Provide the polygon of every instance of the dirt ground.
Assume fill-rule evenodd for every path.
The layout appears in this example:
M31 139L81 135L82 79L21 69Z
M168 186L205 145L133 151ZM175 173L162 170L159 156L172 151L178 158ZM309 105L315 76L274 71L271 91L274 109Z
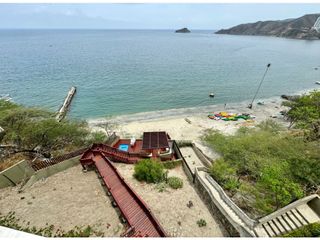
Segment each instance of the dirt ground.
M209 211L196 192L187 178L181 166L179 166L169 171L169 176L176 176L182 178L184 184L182 189L174 190L168 187L163 192L159 192L159 185L153 184L140 183L140 182L133 178L134 165L115 163L115 165L128 184L137 192L150 208L165 230L170 236L177 237L218 237L227 236L223 226L220 226L218 220L213 218ZM207 224L205 227L199 227L196 222L201 219L204 219ZM190 200L194 204L190 209L187 205Z
M103 232L105 236L119 236L124 230L123 226L120 222L117 212L112 206L108 197L101 186L96 174L93 170L84 174L80 165L78 165L61 172L42 180L40 180L27 189L22 193L18 193L18 187L10 187L0 190L0 214L5 215L10 211L14 211L17 217L26 222L30 221L30 226L43 227L48 223L60 228L65 231L71 230L76 226L93 226L95 230Z

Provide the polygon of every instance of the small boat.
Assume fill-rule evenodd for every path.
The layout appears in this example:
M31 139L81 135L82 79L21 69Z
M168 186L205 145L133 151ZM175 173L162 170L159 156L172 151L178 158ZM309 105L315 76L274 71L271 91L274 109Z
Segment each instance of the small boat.
M317 81L314 83L320 85L320 81Z
M214 98L215 94L214 96L214 93L210 93L209 96L209 97Z

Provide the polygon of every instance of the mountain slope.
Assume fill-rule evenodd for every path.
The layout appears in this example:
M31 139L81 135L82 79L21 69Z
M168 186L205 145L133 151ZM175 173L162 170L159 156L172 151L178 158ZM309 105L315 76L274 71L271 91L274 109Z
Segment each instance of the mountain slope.
M314 24L320 15L320 14L310 14L294 19L290 19L275 21L259 21L255 23L241 24L231 28L227 29L223 29L216 32L216 34L222 34L245 35L252 35L273 36L290 38L299 39L309 39L311 40L316 39L320 39L320 34L312 28Z

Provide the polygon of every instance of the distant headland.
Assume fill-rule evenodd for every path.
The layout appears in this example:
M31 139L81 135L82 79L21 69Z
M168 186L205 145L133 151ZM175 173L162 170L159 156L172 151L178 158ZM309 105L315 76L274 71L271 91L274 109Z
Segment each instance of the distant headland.
M320 14L309 14L298 18L274 21L260 21L253 23L241 24L228 29L222 29L216 32L216 34L221 34L244 35L251 35L272 36L288 38L297 39L316 40L320 40Z
M175 31L177 33L190 33L191 31L187 28L182 28Z

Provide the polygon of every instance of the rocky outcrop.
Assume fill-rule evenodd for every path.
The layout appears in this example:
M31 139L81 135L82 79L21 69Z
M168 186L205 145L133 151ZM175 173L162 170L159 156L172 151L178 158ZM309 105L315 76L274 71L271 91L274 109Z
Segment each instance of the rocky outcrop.
M190 33L191 31L187 28L181 28L183 29L179 29L174 32L178 33Z
M319 40L320 38L320 33L316 31L313 27L320 14L309 14L295 19L290 19L275 21L259 21L255 23L241 24L231 28L227 29L223 29L216 32L216 34L221 34L244 35L251 35L272 36L290 38L296 39Z

